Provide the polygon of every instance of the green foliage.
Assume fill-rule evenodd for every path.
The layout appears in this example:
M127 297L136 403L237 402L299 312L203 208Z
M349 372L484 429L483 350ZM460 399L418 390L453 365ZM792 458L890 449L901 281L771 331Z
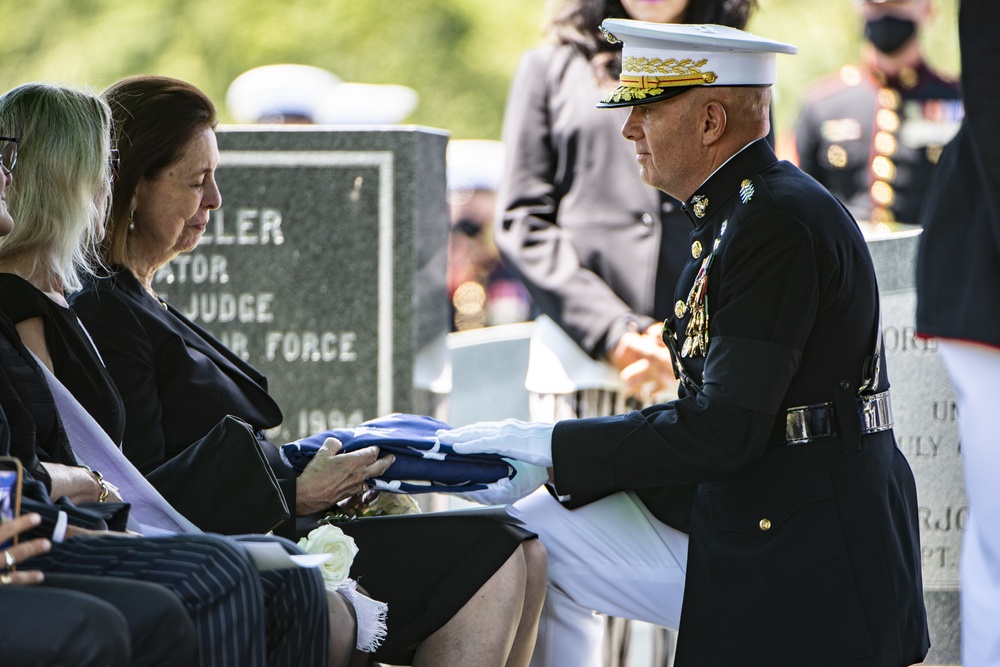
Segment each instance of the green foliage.
M542 41L542 28L551 0L287 0L267 2L253 0L0 0L5 29L0 44L0 90L37 79L101 89L127 74L154 73L186 79L201 87L218 103L224 121L228 119L224 102L229 83L244 70L267 63L294 62L325 67L346 81L404 84L420 93L420 104L408 122L447 129L456 138L499 138L506 95L520 53ZM779 85L776 92L776 119L779 130L787 130L793 121L804 84L857 58L860 28L852 0L759 0L760 7L749 28L762 35L799 45L798 57L779 57ZM931 62L954 74L958 66L956 17L958 0L936 0L937 16L924 38Z

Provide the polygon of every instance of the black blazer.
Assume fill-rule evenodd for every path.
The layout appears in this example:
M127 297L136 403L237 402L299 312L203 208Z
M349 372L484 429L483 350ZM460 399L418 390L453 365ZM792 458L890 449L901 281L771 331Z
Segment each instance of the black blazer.
M59 417L55 402L41 369L21 341L14 324L4 313L0 311L0 456L13 456L21 461L23 468L22 497L22 513L36 512L42 516L42 523L23 537L52 537L60 512L65 512L71 525L93 529L106 527L105 521L117 512L122 523L127 519L127 513L120 513L121 503L87 503L94 511L73 505L66 497L54 502L50 499L51 480L41 461L73 466L78 465Z
M1000 23L1000 8L988 0L963 0L960 7L959 22L963 90L966 115L958 135L944 151L936 179L928 195L921 220L924 227L920 243L916 270L917 292L917 329L924 335L973 341L1000 348L1000 242L1000 126L996 121L1000 101L995 84L1000 76L1000 43L996 36L996 28Z
M708 274L708 353L678 359L692 382L677 401L621 416L558 422L553 433L555 485L577 503L622 490L634 490L655 516L671 521L671 490L696 483L677 665L907 665L921 661L929 645L922 592L915 484L890 430L861 437L856 400L878 325L877 285L868 248L853 218L825 189L788 162L780 162L762 139L735 156L706 182L687 205L696 228L691 237L692 258L681 277L674 299L685 302L699 268L718 243ZM794 447L783 444L787 408L833 402L838 415L837 436ZM691 309L678 308L667 324L677 333L677 349L684 348ZM889 387L883 366L880 390Z
M279 407L268 394L265 377L178 311L149 294L129 271L121 269L108 278L89 281L83 290L71 297L71 305L91 335L124 401L126 422L123 450L136 467L145 474L176 455L204 435L227 414L232 414L263 430L280 424L282 415Z

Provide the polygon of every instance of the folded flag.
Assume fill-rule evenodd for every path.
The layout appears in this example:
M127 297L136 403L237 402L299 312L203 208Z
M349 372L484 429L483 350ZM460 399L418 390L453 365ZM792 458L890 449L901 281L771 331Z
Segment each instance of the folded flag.
M396 493L454 492L459 493L497 489L507 485L516 473L513 466L496 454L460 454L453 451L450 445L442 445L435 436L438 430L452 428L447 424L426 416L397 413L365 422L355 427L329 430L281 446L281 456L291 467L301 472L328 437L334 437L343 444L343 452L350 452L373 445L380 447L380 457L392 453L396 460L381 477L368 480L369 487Z

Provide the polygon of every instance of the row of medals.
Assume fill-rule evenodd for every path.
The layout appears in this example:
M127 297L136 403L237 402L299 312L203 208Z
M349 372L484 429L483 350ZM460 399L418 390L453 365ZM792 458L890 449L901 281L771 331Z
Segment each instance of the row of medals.
M675 314L679 320L690 312L690 318L685 331L686 337L681 350L681 357L706 356L708 347L708 320L709 322L707 295L709 270L728 224L727 220L721 224L719 237L715 239L712 251L703 261L686 301L678 301L675 305ZM742 203L746 204L752 199L754 192L752 181L745 179L741 184L739 195ZM693 208L696 216L700 218L704 216L708 205L708 199L701 196L693 198ZM702 244L696 240L692 245L692 255L696 260L702 255Z

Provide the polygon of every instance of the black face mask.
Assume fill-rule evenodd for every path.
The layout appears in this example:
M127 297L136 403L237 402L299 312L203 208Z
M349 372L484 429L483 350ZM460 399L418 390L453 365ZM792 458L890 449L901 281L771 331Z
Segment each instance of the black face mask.
M903 46L909 39L915 35L917 28L915 21L889 15L885 15L880 18L866 21L864 33L866 38L880 51L887 54L891 54Z

